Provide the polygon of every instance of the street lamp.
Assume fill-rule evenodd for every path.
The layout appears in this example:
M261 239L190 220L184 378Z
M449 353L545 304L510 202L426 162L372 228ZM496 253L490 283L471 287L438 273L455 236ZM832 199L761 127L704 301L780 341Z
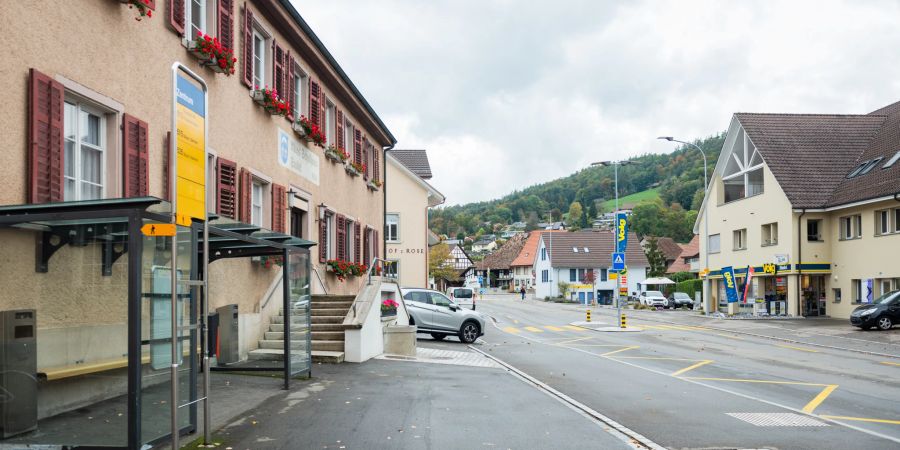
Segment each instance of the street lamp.
M704 165L704 201L708 203L709 183L707 173L707 158L703 149L696 144L675 139L671 136L661 136L657 139L675 142L690 146L698 150L703 157ZM709 271L709 233L708 226L709 222L708 218L709 204L704 208L704 238L706 242L704 244L704 269ZM704 308L708 315L711 311L712 307L709 290L710 286L708 276L708 271L703 278L703 286Z

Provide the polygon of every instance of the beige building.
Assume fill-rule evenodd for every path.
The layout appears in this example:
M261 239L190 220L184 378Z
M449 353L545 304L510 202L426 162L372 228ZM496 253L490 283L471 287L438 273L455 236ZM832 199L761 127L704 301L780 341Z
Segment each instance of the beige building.
M427 182L432 176L431 168L425 150L415 150L395 149L387 152L387 205L385 221L386 259L394 262L393 271L403 286L427 288L429 284L428 264L429 248L428 209L444 202L446 198Z
M900 268L894 255L900 254L900 137L900 102L865 115L787 114L735 114L711 180L710 191L695 224L695 232L701 232L708 211L709 237L700 236L700 262L708 249L712 302L704 307L728 310L722 274L723 267L733 267L740 287L750 267L754 272L745 304L733 304L729 311L799 316L827 316L847 318L855 307L900 287Z

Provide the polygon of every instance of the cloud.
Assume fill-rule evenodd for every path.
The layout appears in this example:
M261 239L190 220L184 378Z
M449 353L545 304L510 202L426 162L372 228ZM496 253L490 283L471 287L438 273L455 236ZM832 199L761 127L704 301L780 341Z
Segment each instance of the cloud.
M671 144L654 140L664 134L690 140L721 132L736 111L864 113L900 99L900 29L893 24L900 13L899 2L785 2L643 1L633 2L470 0L295 1L295 5L399 139L398 148L427 148L435 176L431 183L447 196L448 205L497 198L516 189L570 174L594 161L623 158L644 153L672 151Z

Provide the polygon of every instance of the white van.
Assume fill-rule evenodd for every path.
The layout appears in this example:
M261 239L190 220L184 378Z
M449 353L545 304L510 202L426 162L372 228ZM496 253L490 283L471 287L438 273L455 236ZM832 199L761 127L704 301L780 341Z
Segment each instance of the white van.
M464 308L469 308L475 311L475 295L476 291L472 288L468 287L451 287L447 290L447 294L455 303Z

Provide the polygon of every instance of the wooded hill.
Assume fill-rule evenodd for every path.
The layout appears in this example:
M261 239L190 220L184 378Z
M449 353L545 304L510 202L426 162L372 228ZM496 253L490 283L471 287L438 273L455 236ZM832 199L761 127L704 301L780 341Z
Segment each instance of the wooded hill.
M613 167L589 167L563 178L517 190L499 199L433 209L430 214L430 226L434 232L452 237L467 236L495 231L515 221L527 222L529 230L537 226L537 222L563 220L576 227L588 228L596 216L611 209L607 202L615 197ZM699 151L689 146L683 146L668 154L647 154L632 158L638 164L619 167L619 184L620 206L622 197L638 193L640 208L635 207L634 229L637 233L671 237L683 242L690 240L692 225L703 196L703 159ZM726 136L721 133L695 142L706 152L711 173ZM654 200L655 195L650 190L658 190L659 200Z

